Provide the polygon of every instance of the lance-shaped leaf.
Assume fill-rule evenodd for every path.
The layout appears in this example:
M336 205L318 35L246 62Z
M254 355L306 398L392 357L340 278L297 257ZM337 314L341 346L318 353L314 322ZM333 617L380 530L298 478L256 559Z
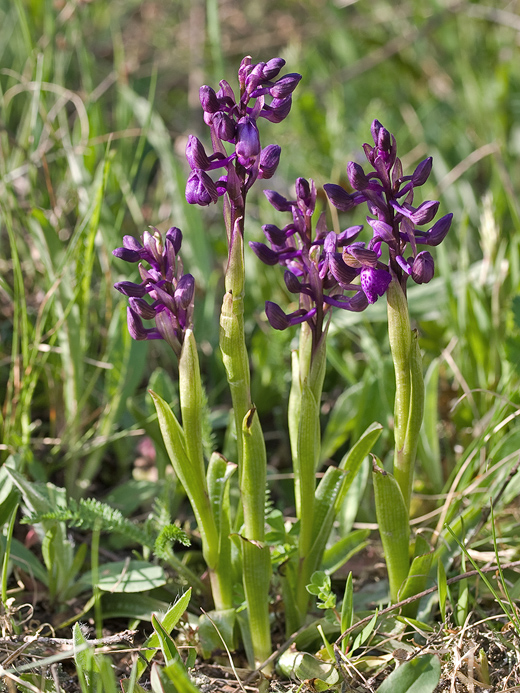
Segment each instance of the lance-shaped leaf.
M434 554L429 544L421 535L417 535L415 545L414 557L412 561L407 579L399 594L399 598L402 600L420 593L425 589L431 567ZM419 604L418 600L403 608L401 615L414 618L416 616Z
M373 478L375 497L376 514L388 572L391 598L394 602L398 600L400 593L409 572L409 527L408 512L399 486L393 476L374 463Z
M184 594L180 596L167 612L160 620L162 630L168 634L173 630L186 610L190 601L192 589L190 587ZM160 647L160 640L156 630L145 642L142 651L142 655L137 661L137 679L140 678L146 668L147 664L154 656L156 649Z
M200 468L194 468L188 455L184 431L167 403L155 393L150 391L157 411L159 424L167 452L177 475L184 488L189 499L201 534L205 559L209 567L216 566L218 559L218 538L207 490L205 476L200 474Z
M368 456L381 434L383 427L379 422L373 422L364 432L359 439L350 450L343 458L340 463L339 468L346 472L341 490L335 502L335 511L338 512L353 481L360 469L364 459Z

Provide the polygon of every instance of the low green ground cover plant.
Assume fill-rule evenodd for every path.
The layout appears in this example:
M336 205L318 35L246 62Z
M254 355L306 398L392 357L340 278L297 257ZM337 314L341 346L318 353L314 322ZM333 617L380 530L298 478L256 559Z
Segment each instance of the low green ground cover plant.
M230 667L237 689L433 691L443 682L476 688L519 679L515 514L518 480L519 249L515 139L518 133L505 83L520 77L506 57L515 14L480 13L480 5L440 8L422 24L431 55L439 56L427 39L444 22L440 46L447 52L462 41L470 55L475 21L498 25L477 62L500 50L502 75L489 75L486 95L494 101L491 140L480 141L487 106L476 97L484 87L462 53L450 79L460 79L467 103L464 118L448 98L414 94L398 98L385 90L394 69L404 94L414 74L405 50L406 70L385 54L366 66L355 52L375 40L389 47L379 32L381 17L392 23L386 3L351 10L367 43L335 25L347 8L327 7L323 19L331 35L312 60L294 49L230 59L226 70L215 3L206 3L214 73L200 89L197 108L172 107L168 122L177 133L175 147L164 120L161 79L155 67L145 85L125 77L124 37L111 25L114 68L101 79L81 25L101 28L110 8L66 5L39 9L19 0L3 10L6 66L2 71L2 278L2 431L0 479L1 635L0 677L6 691L196 691L218 684L204 673L204 662ZM356 67L367 74L367 88L352 92ZM494 158L492 167L464 178L485 156ZM338 56L351 68L325 76ZM116 84L111 104L101 97Z

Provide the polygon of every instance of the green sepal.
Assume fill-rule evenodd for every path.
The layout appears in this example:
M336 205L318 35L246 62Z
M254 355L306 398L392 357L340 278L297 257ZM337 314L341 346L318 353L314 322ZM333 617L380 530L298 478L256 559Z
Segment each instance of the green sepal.
M373 470L373 482L374 486L376 514L388 572L391 599L396 603L409 572L409 525L408 512L399 485L393 476L374 463Z

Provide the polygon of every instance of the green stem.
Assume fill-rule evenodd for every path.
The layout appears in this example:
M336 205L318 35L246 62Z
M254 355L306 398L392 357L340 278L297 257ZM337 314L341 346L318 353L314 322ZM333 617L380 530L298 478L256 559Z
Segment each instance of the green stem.
M239 483L244 520L242 547L243 577L255 661L261 662L271 654L271 642L269 618L269 581L271 568L269 550L263 547L265 528L266 452L261 425L251 398L249 360L245 341L244 318L244 286L245 282L243 232L243 216L235 220L232 232L227 234L230 239L229 257L225 280L226 293L224 297L220 321L220 345L232 399L237 439Z
M298 570L290 574L296 575L296 583L291 587L296 597L296 613L303 617L307 611L310 596L306 589L312 571L315 567L310 555L313 544L313 537L315 520L314 513L316 485L316 473L319 462L320 448L320 405L326 362L326 342L327 328L322 334L318 343L314 344L312 328L305 322L301 327L299 351L298 355L293 357L293 377L289 408L289 429L295 478L294 487L297 516L300 521L300 531L298 541Z
M411 380L411 333L407 300L398 281L393 279L387 291L387 301L389 340L395 371L396 390L394 412L394 433L395 443L394 466L394 475L399 485L407 508L409 508L411 488L413 476L413 462L405 451L406 437L410 412L412 385Z

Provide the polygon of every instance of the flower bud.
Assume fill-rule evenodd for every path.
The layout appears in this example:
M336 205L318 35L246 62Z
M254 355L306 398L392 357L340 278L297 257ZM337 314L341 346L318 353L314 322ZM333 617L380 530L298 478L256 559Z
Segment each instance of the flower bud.
M281 147L277 145L269 145L263 149L260 154L259 169L259 178L264 179L270 179L274 174L279 164L281 152Z
M348 211L354 208L357 203L355 196L350 194L340 186L335 184L325 184L323 187L330 201L335 207L341 211Z
M432 157L428 157L428 158L421 162L415 169L411 179L412 183L414 187L420 186L424 184L428 178L431 172L432 168Z
M218 192L215 184L208 174L201 170L194 170L190 175L187 181L185 195L186 199L189 204L197 204L201 206L206 206L218 200Z
M414 224L419 225L423 225L430 222L435 216L437 212L439 205L439 201L425 201L411 214L409 218Z
M279 253L271 249L263 243L251 241L249 245L253 251L261 261L265 264L273 266L277 264L279 259Z
M393 229L391 225L387 223L377 219L372 219L367 216L367 221L372 227L374 231L374 236L388 243L390 243L394 241Z
M246 168L252 165L256 157L260 152L260 141L258 129L255 122L249 116L245 116L238 121L237 128L237 141L235 149L239 163Z
M142 318L146 320L151 320L155 318L156 313L153 307L142 298L138 298L130 297L129 302L130 306L134 313L138 314Z
M273 87L270 88L269 92L272 97L279 99L284 98L289 95L294 91L302 77L300 74L294 73L286 74L276 82Z
M127 262L139 262L141 258L141 254L136 250L131 249L123 247L122 248L118 248L112 251L112 253L114 256Z
M189 135L185 153L189 165L192 170L198 169L207 170L211 163L206 153L203 145L197 137L192 135Z
M288 238L288 233L286 229L281 229L275 225L271 224L265 224L262 228L267 239L275 246L283 246Z
M434 225L425 235L422 242L432 246L437 246L444 240L450 228L453 216L453 214L449 213L437 221Z
M144 327L140 316L129 307L127 307L127 323L129 332L131 336L134 340L146 340L148 336L147 330Z
M181 349L181 344L177 335L176 327L178 327L176 319L169 310L165 309L158 312L155 320L157 329L162 338L166 341L179 357Z
M279 330L283 330L287 328L290 324L289 320L287 316L281 308L275 303L270 301L266 301L265 308L266 315L269 322L271 326L275 329Z
M122 281L114 284L114 288L120 292L124 295L128 297L137 297L142 298L147 294L147 290L145 284L138 284L128 281Z
M199 93L199 97L202 108L205 113L215 113L220 110L221 106L215 92L211 87L205 85L200 88Z
M411 275L413 280L418 284L427 283L434 277L434 259L428 251L422 251L416 257L412 265Z
M264 193L268 200L271 205L278 211L291 211L292 207L291 203L284 197L275 191L269 190L264 190Z
M347 265L343 260L339 253L334 253L329 256L329 268L330 272L334 278L341 286L350 285L358 274L358 270Z
M369 180L365 174L363 168L358 164L354 162L350 162L347 166L347 175L351 186L356 190L361 191L365 189L369 185Z
M279 57L270 60L265 63L262 72L262 76L264 80L270 80L276 77L285 64L285 60Z
M287 289L292 293L301 293L301 285L298 279L294 273L287 269L284 274L284 279Z
M292 104L292 96L288 96L282 99L273 99L270 105L264 104L259 115L271 122L276 123L282 122L290 112Z
M297 202L301 202L300 209L304 208L311 212L315 210L314 209L316 198L316 189L313 181L308 181L301 177L296 180L295 186Z
M180 307L185 310L189 307L193 299L195 286L195 282L194 277L190 274L185 274L180 279L177 284L174 294L174 297Z
M219 111L213 116L211 126L217 138L229 142L234 142L236 135L236 127L234 122L227 114L222 111Z
M177 256L181 247L182 241L182 233L180 229L176 227L170 227L166 233L165 238L172 243L174 251Z

